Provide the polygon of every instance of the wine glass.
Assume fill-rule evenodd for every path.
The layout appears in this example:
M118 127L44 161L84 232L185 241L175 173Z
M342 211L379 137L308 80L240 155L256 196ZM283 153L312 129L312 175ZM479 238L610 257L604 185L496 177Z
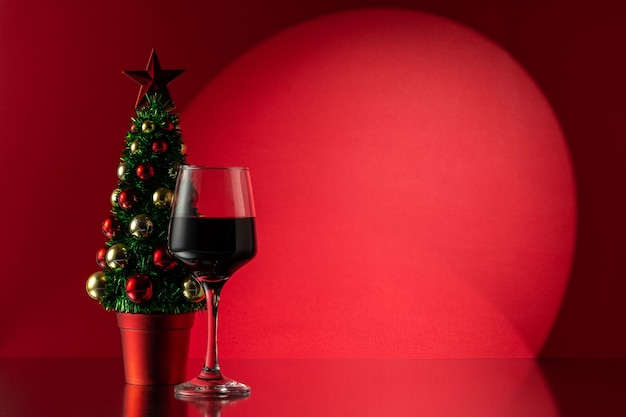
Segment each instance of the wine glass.
M247 385L225 377L219 368L217 342L218 307L221 289L233 273L254 257L256 251L255 212L248 168L218 168L184 165L179 170L172 208L168 239L168 246L171 253L191 270L194 277L203 287L209 312L207 350L203 369L197 377L174 387L176 397L193 399L242 397L249 395L250 389Z

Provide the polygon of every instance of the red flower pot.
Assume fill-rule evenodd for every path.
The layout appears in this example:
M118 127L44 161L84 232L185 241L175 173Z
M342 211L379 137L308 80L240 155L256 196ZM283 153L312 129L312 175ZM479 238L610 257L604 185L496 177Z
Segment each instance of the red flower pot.
M121 334L125 379L128 384L141 385L172 385L186 381L186 373L190 336L196 313L176 314L139 314L117 313L117 319Z

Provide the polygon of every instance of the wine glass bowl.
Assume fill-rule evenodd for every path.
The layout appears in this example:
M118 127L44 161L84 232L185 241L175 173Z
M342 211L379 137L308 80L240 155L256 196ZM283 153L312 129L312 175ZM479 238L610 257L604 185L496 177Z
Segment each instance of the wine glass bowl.
M206 294L207 309L209 313L207 351L203 368L197 377L173 388L178 398L222 398L248 396L251 389L244 384L225 377L219 366L217 352L217 327L218 307L222 288L231 275L256 255L255 213L249 172L247 168L218 168L184 165L179 169L172 207L168 238L168 247L171 253L191 270L195 279L203 286Z

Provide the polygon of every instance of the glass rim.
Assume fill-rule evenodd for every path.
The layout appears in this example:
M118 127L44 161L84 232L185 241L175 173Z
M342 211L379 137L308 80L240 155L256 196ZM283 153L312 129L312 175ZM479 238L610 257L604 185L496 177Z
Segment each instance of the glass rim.
M181 170L185 169L190 170L219 170L226 171L230 170L241 171L249 171L249 167L227 167L211 166L193 165L195 164L188 165L184 164L186 165L182 165L178 168Z

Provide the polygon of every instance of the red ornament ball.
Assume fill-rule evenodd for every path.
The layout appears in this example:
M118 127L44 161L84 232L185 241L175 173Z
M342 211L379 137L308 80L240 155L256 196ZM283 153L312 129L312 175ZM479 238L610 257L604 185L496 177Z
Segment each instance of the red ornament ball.
M164 271L168 271L173 269L177 264L176 260L169 252L165 246L162 246L155 249L153 253L153 262L156 267Z
M136 173L138 177L142 180L148 180L154 177L155 172L154 169L153 165L149 162L143 162L138 165L136 169Z
M105 245L97 251L96 256L96 261L98 265L102 268L103 268L107 267L106 258L106 253L108 249Z
M125 289L127 297L133 302L139 304L143 303L151 299L153 292L152 283L149 277L142 274L138 273L129 277L126 282Z
M131 189L127 189L120 192L117 198L117 202L119 206L126 210L130 209L138 202L138 198L135 192Z
M105 236L109 238L110 238L114 237L121 227L120 222L114 217L116 216L110 216L104 220L102 226L102 230Z
M152 151L156 153L164 153L167 151L168 147L168 142L163 139L156 139L152 144Z
M166 131L171 132L175 130L176 128L175 124L173 122L169 121L166 125L165 127Z
M138 130L136 124L135 125L134 123L130 125L130 130L132 133L136 133Z

